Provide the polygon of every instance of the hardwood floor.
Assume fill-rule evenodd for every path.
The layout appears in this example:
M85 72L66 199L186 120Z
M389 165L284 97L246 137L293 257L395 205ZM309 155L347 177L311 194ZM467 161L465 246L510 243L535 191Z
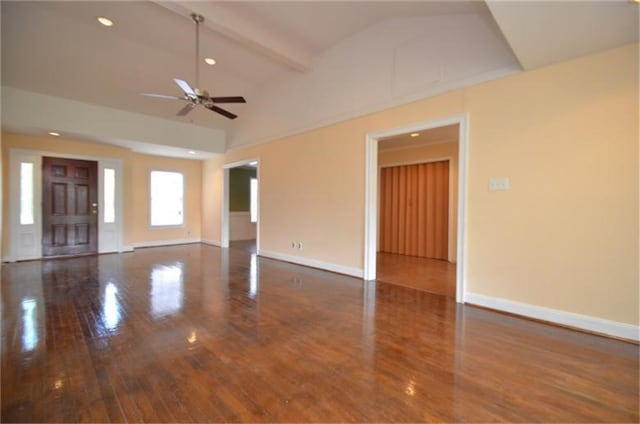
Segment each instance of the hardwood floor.
M456 265L443 260L439 260L420 257L377 252L377 280L385 282L426 291L431 293L455 298L456 292Z
M197 244L143 249L131 253L7 264L2 266L2 422L292 422L459 422L463 421L556 422L638 422L638 346L461 305L446 297L381 282L365 285L357 279L262 258L241 249L224 249Z

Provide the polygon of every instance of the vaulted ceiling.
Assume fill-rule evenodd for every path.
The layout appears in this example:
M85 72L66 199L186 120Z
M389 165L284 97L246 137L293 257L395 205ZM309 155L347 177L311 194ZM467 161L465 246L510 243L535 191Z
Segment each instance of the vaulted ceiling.
M593 2L411 1L189 2L131 2L1 1L2 61L2 126L9 131L38 134L57 131L68 136L127 146L141 152L189 157L188 150L197 151L194 157L205 158L230 148L253 144L411 101L455 88L543 66L638 40L638 4L627 0ZM142 92L183 96L172 78L180 78L195 86L195 27L189 14L200 13L205 19L200 29L199 86L214 96L245 96L247 104L219 105L240 116L232 121L201 107L185 116L175 116L184 102L139 96ZM111 28L98 24L96 17L105 16L115 21ZM217 63L209 67L202 58L213 57Z

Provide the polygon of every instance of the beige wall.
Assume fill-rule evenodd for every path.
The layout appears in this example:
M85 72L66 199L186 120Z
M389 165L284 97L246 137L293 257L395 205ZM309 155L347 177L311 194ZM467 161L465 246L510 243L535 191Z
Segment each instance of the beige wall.
M412 163L425 162L442 159L450 158L450 172L451 178L449 182L450 209L449 214L449 223L451 227L449 234L449 257L451 262L456 262L457 242L458 176L458 141L449 142L425 145L413 148L406 148L391 150L380 150L378 154L378 163L379 167Z
M3 210L5 201L4 200L6 191L4 191L3 186L5 178L4 177L3 155L2 144L3 135L0 133L0 190L2 190L2 194L0 197L0 267L2 262L1 260L3 249L3 244L2 239L3 241L4 227L5 229L3 218L4 215Z
M638 45L631 45L467 88L254 147L226 153L224 163L259 157L261 173L261 249L291 255L290 240L301 240L306 248L295 255L352 268L363 268L365 133L441 118L466 112L469 117L467 220L467 291L630 324L638 325ZM490 176L510 177L511 189L505 192L489 192L486 187ZM219 238L219 228L207 227L203 238ZM222 164L211 162L204 166L213 175ZM205 220L219 213L205 207ZM215 208L219 201L212 200L207 205ZM220 184L219 179L209 182L213 187Z
M136 153L127 149L103 144L60 138L31 136L3 133L2 151L3 169L3 193L9 193L9 151L13 148L44 151L58 154L81 154L87 156L120 159L123 163L124 185L124 207L123 212L124 236L124 244L129 246L137 244L168 240L199 239L201 232L201 161L167 158ZM185 176L185 227L167 229L151 229L149 223L149 172L153 169L183 172ZM3 194L3 251L7 251L9 244L9 202Z
M204 242L219 244L221 240L221 219L223 188L223 180L224 172L223 167L224 161L222 155L202 163L202 238Z

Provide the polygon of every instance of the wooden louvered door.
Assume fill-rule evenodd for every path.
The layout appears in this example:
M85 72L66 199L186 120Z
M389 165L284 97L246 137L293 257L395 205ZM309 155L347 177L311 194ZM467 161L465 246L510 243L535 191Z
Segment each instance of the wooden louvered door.
M380 175L380 252L447 260L448 256L449 164L448 160L435 162L382 168Z
M43 256L81 255L97 253L97 162L47 157L43 157L43 200L42 204L43 218L43 238L42 242Z

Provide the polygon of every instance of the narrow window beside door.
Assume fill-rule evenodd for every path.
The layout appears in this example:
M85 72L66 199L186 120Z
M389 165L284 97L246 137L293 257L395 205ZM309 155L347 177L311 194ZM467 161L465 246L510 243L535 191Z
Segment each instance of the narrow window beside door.
M115 169L105 168L104 171L104 204L103 208L104 212L104 223L115 223Z
M20 167L20 225L29 225L34 224L34 203L33 199L34 193L33 185L34 172L33 163L27 162L21 162Z

